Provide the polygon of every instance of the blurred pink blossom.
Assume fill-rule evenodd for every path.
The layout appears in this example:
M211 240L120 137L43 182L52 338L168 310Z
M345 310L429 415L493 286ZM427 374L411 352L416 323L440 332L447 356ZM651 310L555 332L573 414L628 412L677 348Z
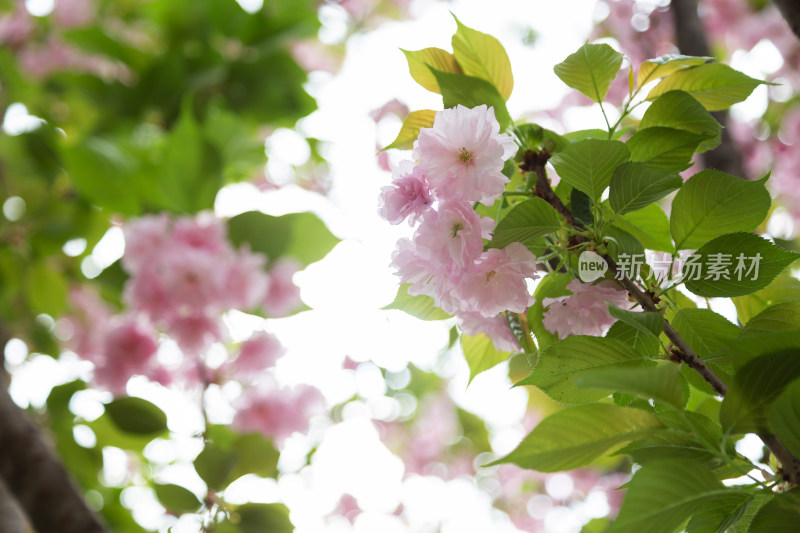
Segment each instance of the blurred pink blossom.
M252 379L253 375L273 367L278 359L285 354L286 350L277 338L272 334L265 332L255 332L251 337L241 343L238 355L229 364L236 376L245 379Z
M70 71L87 73L105 80L116 80L127 84L133 79L133 73L122 63L100 55L86 53L68 44L57 37L51 35L44 44L27 46L19 52L18 58L21 69L28 75L34 78L44 78L56 71Z
M239 432L258 432L271 439L279 446L295 432L304 432L308 430L310 417L320 412L324 405L323 397L315 387L300 385L293 388L279 388L273 383L247 389L234 405L237 411L231 426Z
M281 258L270 267L268 283L264 299L264 308L270 317L282 317L295 310L302 305L299 288L293 281L294 274L298 272L301 266L297 261L289 258Z
M16 0L13 11L0 14L0 44L15 47L25 44L34 28L32 18L25 6L25 0Z
M56 0L52 16L57 26L64 29L74 28L84 26L93 20L95 13L95 6L93 0Z
M95 364L94 381L101 387L106 388L116 395L124 395L127 382L134 375L157 376L160 380L165 378L154 358L158 347L156 340L156 332L146 321L138 317L128 316L122 316L111 321L109 329L104 333L101 351L92 358Z

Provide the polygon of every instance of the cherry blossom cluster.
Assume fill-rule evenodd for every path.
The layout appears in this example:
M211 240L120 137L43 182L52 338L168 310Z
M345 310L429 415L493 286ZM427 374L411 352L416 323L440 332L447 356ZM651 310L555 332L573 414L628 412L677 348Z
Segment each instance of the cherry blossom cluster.
M543 315L543 324L547 330L558 335L559 339L563 339L570 335L583 335L602 336L616 320L609 312L609 303L626 310L630 305L627 292L623 290L612 280L604 280L595 284L583 283L579 279L574 279L565 287L572 294L556 298L544 298L543 305L547 308Z
M241 397L234 402L237 409L233 426L243 431L259 431L280 443L293 432L307 430L308 416L323 401L320 393L312 387L280 388L269 371L286 351L276 336L260 330L244 341L222 364L209 365L206 357L211 346L227 340L222 314L232 309L248 311L263 309L272 316L281 316L299 307L299 290L291 281L299 266L292 260L277 260L268 273L265 269L267 258L244 247L236 250L227 238L226 226L210 213L174 219L162 214L145 216L130 222L125 228L126 249L121 264L130 276L124 288L125 313L117 314L94 292L85 286L74 290L71 297L73 314L66 318L68 345L83 358L94 363L94 383L118 395L124 395L128 379L137 374L165 385L176 382L191 386L237 380L246 386ZM175 341L180 349L179 361L161 355L166 337Z
M517 147L510 135L501 133L493 109L484 105L471 109L461 106L438 112L431 128L422 128L413 149L413 161L402 161L395 170L392 185L382 188L379 214L393 225L406 220L417 229L412 238L399 240L391 262L402 282L410 284L408 294L431 296L438 307L458 317L461 327L467 334L484 333L491 338L498 349L512 351L520 348L501 312L523 313L534 301L527 288L526 278L536 278L535 257L523 244L512 243L502 249L490 248L484 251L484 239L490 240L495 223L492 219L480 216L473 208L474 202L490 205L502 195L509 180L502 172L504 162L516 153Z

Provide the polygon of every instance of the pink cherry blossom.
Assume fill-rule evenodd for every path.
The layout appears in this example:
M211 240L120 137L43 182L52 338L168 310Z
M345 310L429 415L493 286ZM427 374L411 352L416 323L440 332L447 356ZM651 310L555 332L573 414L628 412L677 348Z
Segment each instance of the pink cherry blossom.
M335 55L329 47L315 39L293 41L290 45L289 51L292 56L299 65L307 72L316 71L321 71L333 73L338 69L341 62L341 59Z
M409 161L402 161L395 172L392 185L381 188L378 214L394 225L399 224L408 217L409 224L413 224L430 208L433 201L427 181L419 166Z
M614 281L604 280L596 284L583 283L575 278L566 287L573 294L557 298L547 298L543 299L543 306L548 307L543 316L543 324L550 332L556 333L561 340L570 335L585 335L602 336L616 319L609 314L608 303L619 307L628 308L630 304L627 293L618 287Z
M223 283L225 296L222 307L236 308L245 311L250 311L258 308L267 296L272 283L270 278L265 271L266 258L261 254L257 254L250 251L249 246L245 246L236 252L230 252L228 265Z
M477 312L462 312L457 315L459 327L464 334L469 335L474 335L483 334L490 338L497 350L507 352L515 352L520 351L521 347L511 330L509 324L505 315L501 314L488 318Z
M302 304L299 287L293 281L293 276L301 267L300 263L292 259L284 258L277 261L271 266L269 280L264 300L264 308L271 317L282 317L295 310Z
M517 147L511 136L500 132L493 108L488 108L484 105L470 109L460 105L437 113L432 128L421 128L413 153L432 187L440 197L459 198L469 202L477 201L489 205L502 194L508 179L501 173L505 161L516 153Z
M56 0L52 15L57 26L66 29L80 27L85 25L93 19L95 15L95 8L93 0Z
M161 280L168 292L172 309L177 312L183 312L186 308L194 310L212 308L221 309L221 304L226 295L224 289L226 281L226 274L225 263L221 261L214 261L215 255L209 251L178 246L171 246L166 248L161 258L162 262Z
M213 342L221 341L224 335L221 322L218 317L200 312L172 315L165 323L165 329L185 353L195 355L203 353Z
M175 221L172 233L171 246L184 245L190 248L201 250L214 254L227 251L230 246L227 240L225 226L212 213L201 213L194 217L182 217Z
M64 318L69 324L67 331L66 343L69 348L89 360L93 360L102 350L102 332L106 331L107 326L113 315L111 308L100 298L99 294L89 286L72 287L69 294L71 313Z
M369 112L370 118L377 123L387 116L390 115L394 115L402 119L409 114L409 110L408 106L396 99L392 99L379 108L373 110Z
M275 336L266 332L256 332L241 344L237 357L231 361L230 365L238 376L244 377L261 372L269 368L274 366L276 361L285 354L286 350Z
M506 310L518 313L525 312L534 302L534 298L529 294L526 283L526 278L537 279L535 257L522 243L510 243L505 249L492 248L481 254L472 268L466 270L462 276L457 290L461 299L468 303L469 308L487 318L491 318Z
M24 0L16 0L13 12L0 14L0 44L14 46L18 46L23 44L27 41L35 26L32 20L32 17L26 8Z
M134 219L124 226L125 252L122 258L122 264L126 271L132 274L137 273L143 265L151 264L162 251L170 236L170 220L166 212L158 215L148 215Z
M392 256L392 264L401 282L410 284L407 292L412 295L426 295L432 297L436 306L451 314L463 310L465 304L458 296L456 290L460 277L459 271L453 266L438 261L434 261L421 256L413 242L408 239L400 239L396 250Z
M482 218L474 211L469 203L457 200L447 200L440 203L438 210L431 210L426 213L414 237L414 243L420 255L445 267L452 265L462 268L472 264L483 251L483 238L489 238L494 227L494 221L487 217Z
M235 404L237 412L232 423L233 428L240 432L259 432L265 436L274 440L277 445L282 445L285 440L295 432L307 432L309 418L321 410L324 404L322 396L316 388L306 385L300 385L293 388L278 388L274 383L264 386L248 388Z
M101 352L94 361L95 367L94 379L99 386L106 388L116 395L121 395L125 393L125 387L129 378L135 374L145 375L158 373L158 366L154 359L158 347L155 336L155 330L142 319L131 316L123 316L114 320L109 330L105 333L102 345Z

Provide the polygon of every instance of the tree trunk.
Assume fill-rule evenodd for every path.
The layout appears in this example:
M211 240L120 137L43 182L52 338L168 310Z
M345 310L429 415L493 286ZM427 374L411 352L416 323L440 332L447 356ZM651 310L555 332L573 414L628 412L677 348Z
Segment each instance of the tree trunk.
M698 14L697 5L697 0L672 0L671 5L675 23L676 43L681 53L686 55L701 56L710 56L710 49L703 26ZM721 141L720 145L711 151L701 154L702 161L705 167L719 170L738 177L747 178L742 162L740 153L728 131L729 118L727 111L717 111L711 113L723 126Z
M25 412L14 403L7 391L8 377L0 364L0 484L12 494L14 498L8 498L0 491L0 532L16 532L14 529L3 529L9 516L19 515L19 509L23 510L36 532L41 533L109 533L86 503L80 490L70 478L67 472L39 429ZM3 363L2 353L9 337L0 328L0 363ZM6 510L19 504L19 508L7 515Z

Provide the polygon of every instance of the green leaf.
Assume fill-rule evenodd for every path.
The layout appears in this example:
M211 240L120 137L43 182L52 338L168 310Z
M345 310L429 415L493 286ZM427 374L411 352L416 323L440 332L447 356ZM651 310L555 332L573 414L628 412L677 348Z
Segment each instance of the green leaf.
M609 395L612 390L585 390L578 387L576 383L586 372L602 368L614 369L633 368L654 364L628 346L614 339L588 336L570 336L551 345L541 351L538 363L529 377L521 381L516 385L534 385L558 402L571 404L592 402Z
M800 375L800 350L791 349L755 358L738 371L734 381L723 401L720 412L720 421L727 434L767 431L769 427L768 410L770 404L782 392L785 387Z
M555 74L568 86L578 90L595 102L602 103L608 91L611 82L616 76L622 63L623 55L617 52L607 44L585 44L574 53L569 56L561 63L554 67Z
M680 188L683 182L677 172L669 168L653 166L648 164L633 162L621 164L614 172L610 184L609 204L616 213L622 214L641 209L655 202L672 191Z
M740 328L724 317L708 309L679 309L672 321L672 325L697 355L705 359L737 338L741 332Z
M231 483L243 475L254 474L264 477L276 477L278 473L277 465L280 454L271 441L267 439L260 433L249 433L237 437L231 448L236 457L236 462L227 479Z
M619 256L626 254L630 257L644 258L645 254L645 249L639 240L631 234L615 225L604 227L603 242L607 247L609 254L614 260L620 262Z
M236 464L237 458L234 452L223 448L213 442L208 442L205 447L195 459L194 464L195 469L200 477L208 486L210 490L220 491L226 487Z
M663 426L654 415L646 411L633 408L622 407L606 404L590 404L560 410L541 421L513 452L492 464L512 463L524 468L545 472L555 472L569 470L588 465L599 458L612 453L627 443L640 438Z
M612 304L609 304L609 311L612 316L629 325L643 332L656 336L660 334L663 329L664 324L664 320L661 314L657 312L631 311L622 309Z
M800 456L800 380L795 380L785 388L772 404L770 408L769 415L770 423L772 431L786 448L796 457Z
M238 531L242 533L290 533L294 531L294 527L289 518L289 510L282 504L274 503L270 504L252 503L246 503L235 508L232 512L229 521L223 522L223 524L230 523L234 524L239 528L233 531Z
M182 213L192 213L213 207L217 193L222 186L222 169L215 166L211 159L217 152L210 143L206 143L194 116L191 99L186 98L183 103L179 120L170 132L167 143L163 161L158 165L158 177L157 184L163 193L163 197L168 199L170 211Z
M795 489L784 493L775 495L773 499L766 503L753 518L747 533L795 533L800 522L800 489Z
M578 130L565 133L563 137L572 143L588 139L609 140L609 134L607 130L594 128L592 129Z
M670 225L671 233L678 249L695 249L714 237L738 231L752 231L763 221L769 210L771 203L770 196L764 185L763 181L749 182L718 171L709 169L700 172L691 177L678 192L673 201Z
M652 204L642 209L616 216L614 224L638 239L646 249L672 253L675 249L670 238L669 220L661 207L656 204Z
M470 369L470 382L479 374L509 359L512 353L500 351L496 349L491 339L483 334L472 336L462 334L461 339L461 344L464 355Z
M292 256L304 266L322 259L339 241L316 215L309 213L294 213L276 217L252 210L228 219L228 229L231 242L237 247L247 243L252 251L265 254L272 263L282 256Z
M699 296L710 297L728 297L748 294L765 287L785 268L797 259L800 255L783 250L765 239L750 233L731 233L717 238L701 246L693 256L697 258L696 263L698 267L693 266L688 259L683 268L683 272L686 288ZM718 277L713 271L717 267L723 272Z
M757 492L749 501L744 504L744 511L739 516L738 520L727 529L725 533L746 533L750 531L750 526L755 516L765 504L772 500L775 495L770 491L762 490Z
M796 330L780 331L747 336L740 336L723 349L714 354L714 358L729 363L731 368L740 368L757 357L791 348L800 349L800 329Z
M637 74L637 84L640 88L647 83L666 76L679 70L713 61L713 57L690 56L675 54L668 54L657 58L649 59L641 64Z
M800 301L793 301L776 304L765 309L749 321L741 332L741 338L764 334L770 334L781 331L787 331L800 330Z
M726 532L732 524L738 521L744 513L748 504L752 499L752 494L745 491L732 490L711 498L704 499L703 505L691 518L686 527L686 533L709 533Z
M756 87L764 82L752 78L723 64L713 63L706 64L677 71L665 78L649 92L647 99L652 101L659 96L673 90L681 90L690 94L709 111L722 110L746 99Z
M432 127L436 112L432 110L418 110L410 113L405 119L397 136L394 141L383 149L384 150L395 148L398 149L411 149L413 144L417 139L421 129Z
M699 144L709 137L688 131L666 127L657 126L639 130L626 142L631 154L630 161L644 163L677 171L686 169L692 164L691 159Z
M163 411L150 402L138 397L124 397L115 400L105 405L105 412L118 428L126 432L144 435L156 435L167 430L167 418Z
M644 465L635 473L632 479L627 485L627 491L618 516L607 533L672 533L680 530L682 525L688 520L710 499L724 495L733 490L723 486L710 469L704 468L694 461L671 459Z
M154 490L159 501L170 513L178 515L189 512L195 512L200 508L202 504L194 493L181 486L173 484L154 484Z
M119 145L111 140L97 137L91 137L81 142L62 147L61 152L65 169L80 193L91 202L102 208L128 215L138 215L141 209L136 195L130 193L134 185L134 177L138 169L138 164L135 157L121 149Z
M494 85L504 100L508 100L514 84L510 61L503 47L496 38L465 26L454 16L457 24L457 30L452 39L453 55L465 74L482 79Z
M677 365L670 363L656 367L599 369L582 373L581 377L576 381L579 388L609 390L633 394L645 398L672 405L679 409L684 407L688 398L688 389L679 373L679 369Z
M97 442L97 447L101 449L106 446L111 446L130 451L141 453L147 445L159 436L164 434L148 434L132 433L119 428L106 413L92 421L86 423L96 436Z
M504 132L512 122L503 98L494 85L483 79L463 74L453 74L431 69L439 85L443 99L444 108L450 108L460 105L471 108L483 105L494 108L494 114L500 125L500 130Z
M502 248L513 242L520 242L525 244L533 240L555 232L561 228L562 219L552 206L539 197L526 200L513 207L497 225L494 231L492 239L489 245L494 248Z
M769 306L779 303L792 300L800 300L800 281L787 273L777 276L769 285L762 289L751 294L739 297L731 298L736 307L738 317L741 323L746 323L754 316Z
M588 195L593 201L598 201L605 189L609 186L613 174L617 167L629 160L630 154L624 143L617 141L588 139L570 145L554 156L550 160L562 180Z
M639 128L643 129L658 126L668 127L692 132L708 138L697 147L697 152L704 152L718 146L720 142L722 126L696 99L686 92L677 90L668 92L655 99L645 113L640 122Z
M405 55L408 62L409 70L412 77L419 85L432 92L441 94L437 80L431 70L431 68L444 72L448 72L456 74L462 73L462 69L458 64L453 54L438 48L426 48L418 51L413 51L401 50Z
M36 313L46 313L53 317L57 317L66 309L68 288L66 281L61 273L40 261L33 264L27 274L27 298L31 309Z
M636 352L648 357L655 357L660 352L660 344L658 339L655 335L632 326L620 321L616 321L610 328L606 335L607 338L615 339L631 347Z
M421 320L440 320L452 317L449 314L434 305L434 301L432 297L425 295L411 295L407 292L410 284L401 284L394 301L381 309L387 310L394 309L401 310Z

